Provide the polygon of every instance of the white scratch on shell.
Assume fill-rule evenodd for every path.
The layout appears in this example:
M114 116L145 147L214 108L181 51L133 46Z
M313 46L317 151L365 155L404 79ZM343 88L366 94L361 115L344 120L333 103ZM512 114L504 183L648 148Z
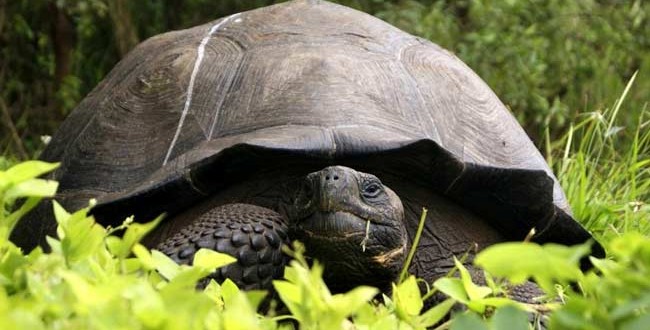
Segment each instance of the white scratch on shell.
M204 56L205 46L214 33L225 24L232 19L238 17L239 13L227 17L211 27L208 33L201 41L197 49L197 55L186 92L186 98L177 129L165 157L162 165L164 166L168 161L174 146L178 139L186 116L189 110L191 103L195 80Z

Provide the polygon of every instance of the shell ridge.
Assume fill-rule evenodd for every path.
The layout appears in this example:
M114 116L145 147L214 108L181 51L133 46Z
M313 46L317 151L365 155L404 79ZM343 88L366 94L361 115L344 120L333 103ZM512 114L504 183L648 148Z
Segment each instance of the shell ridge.
M186 117L190 107L192 99L192 94L194 87L195 80L203 60L206 44L212 36L221 27L232 19L240 15L239 13L227 17L211 27L206 36L201 41L197 49L197 55L186 92L186 98L179 122L175 133L168 149L162 165L166 165L168 161L174 146L180 134L185 118Z

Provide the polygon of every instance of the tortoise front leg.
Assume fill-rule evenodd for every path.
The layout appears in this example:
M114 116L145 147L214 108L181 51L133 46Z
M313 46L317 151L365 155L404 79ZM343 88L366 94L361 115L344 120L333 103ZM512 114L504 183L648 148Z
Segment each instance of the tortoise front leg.
M275 211L254 205L246 204L227 204L210 210L199 217L189 225L173 236L160 243L156 248L167 255L179 264L191 264L196 251L201 248L205 248L228 254L237 258L237 262L218 269L200 282L198 286L203 287L212 279L221 282L227 278L231 279L241 288L246 290L257 289L272 289L271 281L282 276L287 259L281 250L283 245L288 243L286 221Z

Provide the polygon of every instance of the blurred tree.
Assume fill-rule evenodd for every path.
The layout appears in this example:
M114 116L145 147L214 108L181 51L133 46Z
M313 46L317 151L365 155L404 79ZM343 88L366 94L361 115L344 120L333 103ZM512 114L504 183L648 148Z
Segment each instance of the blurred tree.
M131 12L128 6L128 0L107 0L108 4L108 8L111 20L112 20L117 48L121 57L125 56L131 49L137 45L139 41L136 33L136 29L132 20Z
M60 88L64 78L71 73L71 62L74 49L75 39L76 35L72 21L69 15L64 8L60 8L55 2L49 2L47 8L49 16L51 19L51 25L50 29L52 44L53 44L55 61L55 71L54 76L56 89Z

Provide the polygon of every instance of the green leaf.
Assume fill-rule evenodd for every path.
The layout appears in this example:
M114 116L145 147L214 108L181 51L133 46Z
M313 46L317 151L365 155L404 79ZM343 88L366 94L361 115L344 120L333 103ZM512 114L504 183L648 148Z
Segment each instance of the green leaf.
M55 199L53 202L53 212L56 220L59 225L57 229L57 233L60 240L61 239L65 237L65 232L64 232L62 227L68 226L67 225L67 223L71 215L71 214L66 211Z
M156 250L151 250L151 257L152 257L155 269L164 277L168 280L171 280L179 274L180 270L180 266L175 262L167 256L161 252Z
M492 275L506 278L514 284L520 284L532 277L547 293L554 293L553 282L558 281L564 282L578 280L582 275L579 265L579 258L589 252L588 245L581 245L574 247L568 247L555 244L547 244L543 246L534 243L513 242L493 245L480 252L473 261Z
M493 292L489 287L479 286L472 282L472 278L469 272L460 261L458 261L454 256L454 262L457 269L459 270L462 283L468 296L470 300L478 300L483 298Z
M57 163L49 163L41 161L33 160L31 161L27 161L17 164L5 171L6 178L10 180L14 184L29 180L30 179L36 178L57 168L61 164ZM2 184L0 181L0 188L2 188Z
M0 237L8 238L18 221L38 204L41 198L37 197L28 197L22 204L18 209L10 214L4 219L4 223L2 225L6 226L7 230Z
M331 304L340 314L345 315L350 315L356 313L359 308L360 308L374 297L379 291L375 288L370 287L366 286L360 286L349 291L344 294L339 294L332 296L333 300Z
M216 269L235 262L237 261L237 259L229 255L211 250L202 248L195 253L193 261L193 265L199 267L203 268L208 269L212 272Z
M60 235L62 251L66 259L70 262L76 262L94 254L104 244L105 231L103 227L96 223L93 218L87 216L88 208L82 209L70 215L68 215L58 203L55 203L55 214L60 227L56 230Z
M497 309L494 315L490 321L490 330L525 330L529 329L528 317L527 313L513 306L504 306L504 307Z
M131 253L133 248L141 239L158 225L162 219L161 215L154 220L147 223L136 223L132 221L132 218L127 218L125 221L128 225L124 234L121 238L114 236L108 237L111 239L107 239L107 246L114 255L121 259L125 258Z
M170 279L168 284L162 289L169 292L176 292L184 290L190 290L195 288L198 281L203 278L209 275L212 271L198 267L192 267L184 265L179 267L179 272L175 274L173 278Z
M398 314L405 320L410 320L410 317L418 315L423 307L423 302L421 298L421 294L415 277L411 275L404 281L398 285L393 287L393 300L396 306Z
M301 304L303 297L302 292L299 287L287 281L276 280L273 281L273 285L281 300L287 307L291 313L298 321L303 322L306 318L303 312L303 307Z
M418 317L418 322L423 328L428 328L434 325L442 320L449 312L456 302L456 301L450 298L440 303L428 310L424 313Z
M131 301L133 313L142 324L149 328L156 328L160 326L165 319L166 312L164 304L162 299L158 293L151 286L144 282L140 282L131 286L124 290L123 296Z
M5 194L5 199L11 202L18 198L27 197L49 197L53 196L56 192L58 186L58 182L49 180L37 179L29 179L31 180L24 181L17 184L8 189Z
M461 303L466 304L469 302L468 296L466 292L463 284L461 280L457 278L452 278L444 277L435 281L433 286L448 296Z
M451 323L450 330L488 330L488 328L484 321L477 316L476 314L470 312L462 314L455 317Z
M140 262L142 266L143 267L148 270L152 270L156 268L156 263L151 255L150 251L145 247L142 245L138 243L132 249L133 253Z

